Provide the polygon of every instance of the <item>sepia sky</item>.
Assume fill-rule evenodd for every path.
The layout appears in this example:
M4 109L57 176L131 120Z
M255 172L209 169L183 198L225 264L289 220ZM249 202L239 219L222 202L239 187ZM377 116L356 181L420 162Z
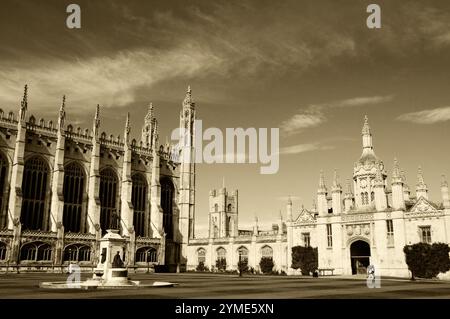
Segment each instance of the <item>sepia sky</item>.
M374 138L375 153L383 160L390 175L394 156L406 171L409 186L415 190L417 166L421 164L432 201L440 201L440 174L450 175L450 3L446 1L375 1L381 7L382 29L368 29L366 7L374 1L266 1L262 0L246 1L17 1L7 0L0 3L0 108L17 111L24 84L29 84L29 112L45 119L55 118L63 94L67 95L67 121L90 129L96 104L101 104L101 131L122 135L126 112L131 112L132 135L138 137L148 102L153 102L161 128L160 137L161 143L179 123L179 112L187 85L191 85L197 106L197 115L206 127L280 128L280 169L276 175L259 175L259 164L201 164L197 166L197 235L206 233L208 191L221 186L223 177L229 189L239 188L241 228L251 225L256 214L263 225L270 225L285 207L287 196L292 195L296 211L302 204L309 208L317 190L319 171L323 168L328 186L335 168L339 170L342 185L351 176L354 163L361 154L361 131L364 115L368 115ZM66 5L77 2L81 8L81 29L67 29L66 24Z

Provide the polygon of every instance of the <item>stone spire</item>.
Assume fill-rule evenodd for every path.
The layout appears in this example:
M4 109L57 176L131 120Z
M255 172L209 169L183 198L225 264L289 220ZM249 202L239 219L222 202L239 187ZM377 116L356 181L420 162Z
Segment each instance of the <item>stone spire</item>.
M152 103L150 103L148 109L148 111L145 117L145 122L146 124L150 124L153 121L154 117L154 107Z
M363 147L362 154L359 160L359 164L362 165L370 164L374 165L378 162L378 158L376 156L374 152L372 140L372 135L367 116L365 116L364 122L362 130L362 143Z
M320 171L319 182L319 186L318 193L319 191L322 192L326 192L327 190L325 183L324 174L323 170Z
M394 165L392 175L392 180L391 184L392 190L392 204L394 209L397 210L404 210L405 208L405 204L403 186L403 181L400 172L399 164L396 158L394 160Z
M154 107L152 103L150 103L148 107L148 111L144 119L144 124L142 128L141 136L141 140L144 146L148 148L153 148L154 146L153 141L153 137L156 133L157 120L156 119L154 115Z
M336 168L334 171L333 185L332 185L333 190L341 190L342 188L340 184L339 183L339 176Z
M425 187L426 189L426 185L424 181L423 174L421 166L419 166L418 168L417 181L418 179L417 186L418 187Z
M428 190L427 186L424 181L421 165L418 168L417 180L416 191L416 196L418 200L421 197L428 199Z
M287 221L292 221L293 216L292 215L292 201L290 196L288 197L287 206Z
M319 186L317 192L318 212L320 215L324 215L328 214L328 208L327 189L325 183L324 175L322 169L320 172L319 182Z
M62 103L60 107L58 121L58 130L62 131L64 127L65 117L66 115L65 110L65 106L66 96L64 95L62 99Z
M372 136L369 124L367 115L365 115L364 122L362 130L363 142L363 148L368 148L373 149L372 140Z
M98 104L97 103L96 110L93 125L93 136L95 139L98 135L98 131L100 124L100 105Z
M339 183L339 178L337 170L335 168L334 175L332 189L332 204L333 214L340 214L342 211L342 188L340 184Z
M189 85L187 89L187 91L185 97L183 101L183 108L194 108L195 106L194 99L193 101L192 95L192 91L190 85Z
M346 183L346 192L344 196L344 210L347 212L351 210L353 206L353 198L354 198L352 190L351 180L347 178Z
M392 183L398 183L403 184L403 180L401 176L400 170L397 158L394 158L394 164L392 176Z
M27 83L24 87L24 91L20 109L19 114L19 121L25 121L27 109L28 107L28 87Z
M278 229L277 233L278 235L282 235L283 233L283 217L281 209L279 212L278 225Z
M130 132L131 128L130 123L130 114L131 113L127 112L126 123L125 122L124 135L124 141L125 145L128 145Z

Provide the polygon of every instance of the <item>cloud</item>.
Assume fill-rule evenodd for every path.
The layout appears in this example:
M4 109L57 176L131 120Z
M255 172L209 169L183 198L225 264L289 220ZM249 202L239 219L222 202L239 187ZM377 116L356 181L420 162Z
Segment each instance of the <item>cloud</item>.
M282 122L280 126L283 132L288 133L286 134L291 134L303 129L317 126L321 124L326 120L323 114L317 111L310 110L305 112L295 114L290 118Z
M150 87L161 81L177 77L190 77L207 73L221 63L220 59L211 53L198 47L188 45L184 45L165 52L148 49L119 52L111 56L105 56L69 61L55 59L34 61L33 66L18 68L10 67L5 63L0 63L0 103L17 105L22 95L22 88L25 83L29 83L29 99L34 108L58 107L61 96L66 93L68 107L75 106L77 111L82 112L96 104L108 107L118 107L125 106L135 101L136 95L136 90L142 87Z
M325 110L331 108L355 107L384 103L393 99L393 95L388 95L384 96L357 97L335 101L330 103L316 104L309 105L305 110L301 110L290 118L282 122L280 125L282 132L287 135L291 135L299 132L304 129L314 127L319 125L326 121Z
M286 147L284 147L280 150L280 154L298 154L311 151L320 150L327 150L334 149L334 147L332 146L325 146L321 145L318 143L312 143L308 144L299 144Z
M446 106L448 107L443 107L432 109L415 112L407 113L400 115L397 120L414 123L419 124L432 124L436 123L443 122L450 120L450 106Z
M347 99L326 105L324 106L333 107L350 107L363 106L373 104L378 104L387 102L393 99L393 95L388 95L386 96L380 96L362 97L358 97Z

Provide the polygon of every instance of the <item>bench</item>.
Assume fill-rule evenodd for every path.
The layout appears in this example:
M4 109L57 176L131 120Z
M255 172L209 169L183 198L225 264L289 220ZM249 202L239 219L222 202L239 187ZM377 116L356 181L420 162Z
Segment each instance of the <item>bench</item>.
M331 274L332 276L335 269L333 268L319 268L318 270L320 275L323 276L327 275L326 274L326 272L331 272Z

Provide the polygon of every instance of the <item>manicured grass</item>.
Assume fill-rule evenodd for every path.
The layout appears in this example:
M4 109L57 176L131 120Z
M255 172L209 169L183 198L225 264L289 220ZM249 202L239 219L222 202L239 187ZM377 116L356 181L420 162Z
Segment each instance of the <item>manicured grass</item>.
M210 274L194 273L172 274L130 274L131 279L147 283L155 281L167 281L179 284L175 287L132 289L120 290L116 289L91 291L75 290L52 290L38 288L39 282L46 281L65 281L68 276L64 274L25 273L21 274L0 274L0 298L237 298L241 299L250 298L405 298L450 298L450 282L436 281L418 281L414 282L390 278L381 278L381 288L368 289L364 278L323 277L319 278L282 276L241 276L228 274ZM82 280L89 278L90 274L82 274Z

